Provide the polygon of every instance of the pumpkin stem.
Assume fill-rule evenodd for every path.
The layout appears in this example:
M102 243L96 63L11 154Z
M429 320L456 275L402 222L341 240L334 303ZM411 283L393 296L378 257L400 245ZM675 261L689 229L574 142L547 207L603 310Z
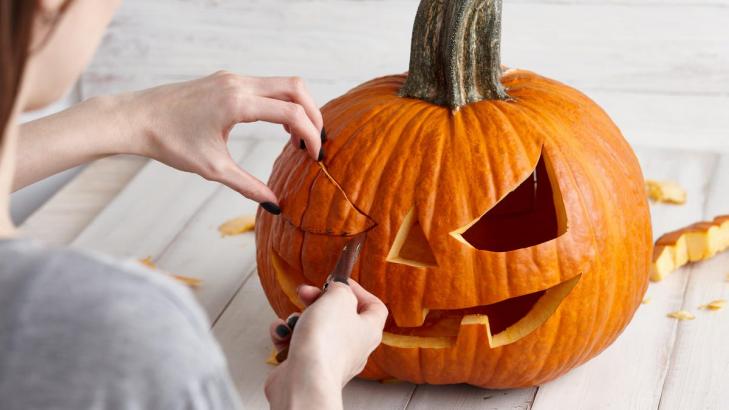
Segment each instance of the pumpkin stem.
M447 106L456 111L461 107L471 103L487 99L494 100L510 100L501 81L500 51L502 0L422 0L417 13L413 30L409 75L400 92L401 96L420 99L440 105Z

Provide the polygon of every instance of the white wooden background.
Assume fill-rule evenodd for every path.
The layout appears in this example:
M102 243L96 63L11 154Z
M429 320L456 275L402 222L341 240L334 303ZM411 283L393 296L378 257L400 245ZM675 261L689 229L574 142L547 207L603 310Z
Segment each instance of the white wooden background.
M652 206L655 235L719 213L729 213L729 153L729 86L729 0L679 1L640 0L630 1L505 1L503 61L512 66L532 69L580 88L606 108L636 148L647 177L675 179L690 190L686 206ZM201 76L222 68L253 75L299 75L305 78L320 104L371 77L406 70L411 26L417 1L171 0L126 0L93 63L81 82L82 96L128 90ZM261 388L268 368L263 362L270 349L266 331L273 314L265 301L255 272L253 235L221 239L215 228L226 219L254 211L254 205L223 187L136 158L120 157L101 161L91 166L25 223L23 232L52 242L105 251L123 258L151 256L163 269L204 279L204 285L197 292L229 360L233 376L247 408L266 408ZM374 409L698 409L729 408L729 312L700 312L696 306L728 295L729 254L680 271L647 290L652 302L641 307L632 323L616 343L591 362L542 387L507 391L490 391L464 386L419 386L355 381L345 389L345 408ZM266 178L285 137L277 126L255 125L236 128L231 150L241 163L259 177ZM698 315L693 322L679 322L664 317L668 312L684 308Z

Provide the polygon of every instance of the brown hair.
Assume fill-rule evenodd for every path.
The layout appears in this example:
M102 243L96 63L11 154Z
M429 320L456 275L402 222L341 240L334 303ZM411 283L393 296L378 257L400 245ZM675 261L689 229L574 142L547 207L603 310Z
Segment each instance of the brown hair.
M33 23L33 18L37 11L38 5L36 0L0 0L0 146L4 136L20 87L24 69L30 52Z

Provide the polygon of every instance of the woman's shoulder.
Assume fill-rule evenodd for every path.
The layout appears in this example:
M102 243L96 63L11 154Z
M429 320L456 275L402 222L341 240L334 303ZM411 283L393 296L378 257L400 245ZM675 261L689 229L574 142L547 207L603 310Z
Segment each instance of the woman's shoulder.
M100 254L70 248L52 247L30 240L0 241L0 278L1 300L8 301L14 300L15 304L30 305L35 308L50 304L59 308L79 309L78 314L86 317L106 315L115 322L127 318L137 319L146 316L184 321L191 327L206 331L209 327L207 319L189 290L167 276L152 270L133 260L122 261Z
M36 241L25 239L0 241L0 283L2 288L12 288L15 295L23 294L24 299L37 297L36 293L45 297L68 299L69 295L117 298L131 297L139 304L144 304L149 297L153 301L165 300L181 310L192 310L196 314L201 311L188 289L166 276L150 269L135 260L119 260L102 254L69 248L47 246ZM204 315L194 319L206 322Z
M42 367L48 380L42 387L51 399L60 400L69 384L86 383L99 387L109 399L121 400L133 391L147 408L166 408L182 394L195 395L181 387L203 386L212 380L225 381L227 374L225 360L213 337L206 317L188 289L134 261L122 262L103 256L71 249L47 247L32 241L13 241L14 243L0 242L0 345L7 354L0 361L0 371L12 369L15 374L34 373L33 367ZM78 404L84 403L85 397L76 397ZM125 388L121 390L116 385L122 380ZM65 381L52 383L53 379Z

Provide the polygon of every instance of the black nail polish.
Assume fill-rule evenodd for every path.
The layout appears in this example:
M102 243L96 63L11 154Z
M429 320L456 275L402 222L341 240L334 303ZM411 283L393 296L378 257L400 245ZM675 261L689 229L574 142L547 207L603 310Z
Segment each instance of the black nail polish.
M278 205L271 202L264 202L260 204L265 210L274 215L278 215L282 212L281 211L280 207Z
M296 315L288 318L287 323L288 327L292 329L294 329L299 318L299 317L300 316Z
M327 137L326 132L324 128L322 128L321 135L321 143L323 144L327 141Z
M275 328L275 333L281 338L285 338L289 336L291 332L289 328L285 325L281 324Z
M307 149L306 148L305 142L302 138L300 141L300 145L299 146L301 150Z
M319 152L318 159L317 161L320 162L324 160L325 154L324 149L325 148L321 147Z

